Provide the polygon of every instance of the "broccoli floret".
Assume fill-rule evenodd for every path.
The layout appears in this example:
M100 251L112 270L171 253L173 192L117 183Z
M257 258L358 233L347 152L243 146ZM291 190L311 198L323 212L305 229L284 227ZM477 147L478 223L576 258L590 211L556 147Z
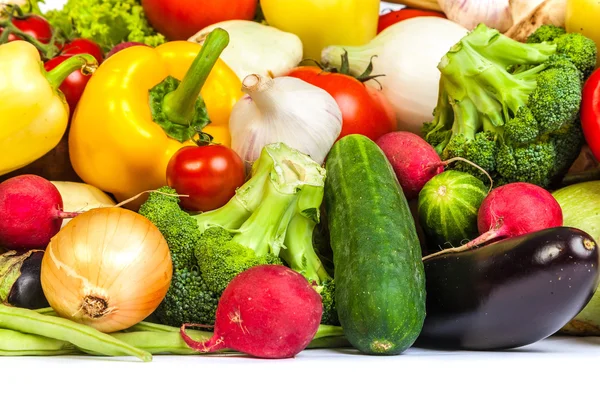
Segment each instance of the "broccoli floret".
M561 129L553 133L550 138L553 143L556 150L556 158L554 167L553 176L557 177L552 183L558 183L558 180L565 175L576 160L580 153L582 147L585 141L580 119L577 116L571 123L566 125Z
M519 145L526 144L537 140L540 134L540 129L538 123L529 107L523 107L518 110L514 118L508 120L504 127L504 140L508 143Z
M170 287L165 297L154 314L161 323L174 326L180 326L184 323L189 322L213 325L219 295L210 291L197 270L194 249L200 235L196 221L179 207L179 198L174 188L164 187L150 194L148 199L140 208L139 213L147 218L157 227L164 237L169 247L173 264L173 275Z
M199 268L208 288L217 293L222 293L232 279L240 273L249 268L257 265L270 264L282 264L281 259L273 254L269 254L258 256L253 250L234 241L234 234L220 227L213 227L206 230L201 236L197 244L195 252Z
M438 103L435 108L433 121L424 125L425 138L445 160L461 156L482 167L492 176L496 185L518 181L526 181L547 187L561 174L566 172L565 163L575 159L581 148L580 139L570 137L578 134L571 127L578 115L581 103L582 79L596 59L595 42L579 34L567 34L560 28L545 25L534 33L528 43L517 42L481 24L450 49L437 66L441 73ZM485 175L463 163L453 163L449 168L467 171L485 180ZM559 143L558 136L564 144Z
M586 79L594 71L597 60L597 48L596 43L581 34L573 33L569 33L556 38L553 42L557 47L557 53L565 56L570 59L577 68L583 75L582 79Z
M155 315L162 324L173 326L180 326L184 323L189 322L207 325L214 325L216 310L218 304L219 296L214 292L210 290L196 269L186 268L174 270L170 287L166 296L157 309Z
M542 25L526 39L526 43L535 43L552 42L553 40L566 34L566 30L561 27L553 25Z
M511 176L513 181L520 181L532 183L541 186L545 187L550 184L548 171L552 170L555 162L556 156L554 145L548 141L534 143L520 147L514 147L510 145L501 145L498 150L497 159L497 171L501 176Z
M288 225L295 214L316 217L323 198L325 170L309 157L281 143L266 145L260 157L254 164L251 177L226 205L216 210L194 215L184 212L179 206L179 199L173 189L166 187L151 195L139 211L156 225L167 240L173 261L174 273L169 291L155 314L161 323L177 326L186 323L210 324L214 319L218 299L229 283L236 275L253 266L263 264L283 264L279 254L286 236Z

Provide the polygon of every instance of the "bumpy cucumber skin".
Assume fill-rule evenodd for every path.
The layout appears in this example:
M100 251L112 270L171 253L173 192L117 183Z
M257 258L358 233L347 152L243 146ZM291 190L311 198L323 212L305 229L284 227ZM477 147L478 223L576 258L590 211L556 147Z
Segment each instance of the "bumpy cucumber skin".
M467 173L453 170L448 170L432 178L423 188L419 194L418 202L418 213L421 226L426 236L429 247L436 251L442 248L451 246L456 247L478 236L477 218L479 207L488 193L488 189L481 180ZM439 192L443 187L443 193Z
M328 177L325 186L325 200L334 259L336 288L336 303L340 322L350 343L362 353L376 355L399 355L413 345L422 330L425 317L425 277L421 249L414 222L407 202L392 168L384 154L374 142L361 135L349 135L338 141L331 150L326 165Z

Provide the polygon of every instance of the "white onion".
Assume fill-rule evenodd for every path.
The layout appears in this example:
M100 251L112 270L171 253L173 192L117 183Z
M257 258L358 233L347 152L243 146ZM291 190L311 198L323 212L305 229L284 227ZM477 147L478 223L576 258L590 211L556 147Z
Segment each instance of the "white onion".
M230 42L220 57L231 67L241 80L251 74L280 76L285 74L295 67L302 61L303 53L303 45L299 37L294 34L282 31L274 27L261 24L256 22L243 20L230 20L217 23L205 28L188 40L202 44L210 32L219 27L227 31L230 37Z

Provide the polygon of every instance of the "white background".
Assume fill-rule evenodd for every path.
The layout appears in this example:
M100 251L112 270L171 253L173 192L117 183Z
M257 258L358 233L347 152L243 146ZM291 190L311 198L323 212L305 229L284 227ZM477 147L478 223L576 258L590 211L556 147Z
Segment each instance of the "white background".
M0 358L0 398L43 399L139 399L143 397L168 399L249 399L258 398L334 400L345 398L375 399L380 398L406 399L453 398L486 400L493 399L597 398L600 370L600 338L583 339L555 337L518 350L503 352L438 352L412 348L402 356L378 357L359 355L350 350L309 350L290 360L259 360L241 357L188 356L184 357L156 356L152 363L142 363L132 359L114 359L75 357L31 358ZM45 9L61 6L62 0L46 0ZM399 6L383 3L382 9Z

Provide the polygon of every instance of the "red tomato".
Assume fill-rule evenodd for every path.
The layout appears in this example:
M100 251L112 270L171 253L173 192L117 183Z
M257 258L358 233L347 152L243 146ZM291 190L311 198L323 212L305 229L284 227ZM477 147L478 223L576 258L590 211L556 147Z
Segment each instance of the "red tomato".
M209 211L219 208L227 203L235 195L235 190L245 183L245 169L243 161L235 151L222 145L205 145L203 146L187 146L182 148L173 155L169 162L167 169L167 184L174 189L181 195L186 195L190 197L181 197L181 207L190 211Z
M46 44L50 43L52 36L52 28L49 22L43 17L36 15L31 15L25 18L13 17L12 22L15 27L19 29L24 33L29 35L41 42ZM9 42L22 39L12 33L8 37ZM0 32L2 32L1 27Z
M584 135L590 149L596 160L600 160L600 69L596 69L588 79L584 85L582 93L582 102L580 110L580 116Z
M62 55L56 57L48 61L44 65L46 71L51 71L67 59L78 54L91 54L100 64L103 60L103 53L100 47L93 41L86 39L79 38L72 41L65 45L62 50ZM59 88L65 96L72 114L81 97L88 82L91 78L91 75L84 75L80 70L76 70L69 75L63 82Z
M156 30L164 35L170 40L186 40L202 29L215 23L230 20L252 20L256 12L258 0L141 0L147 19Z
M76 70L67 77L59 87L60 91L64 94L72 114L81 97L88 82L92 75L84 75L80 70ZM63 62L71 57L70 55L60 55L48 61L44 64L46 71L51 71Z
M302 67L294 68L288 75L301 79L326 91L335 99L342 112L343 122L342 131L338 139L350 134L361 134L368 137L374 141L384 134L397 130L397 120L392 106L379 90L370 87L350 76L339 73L324 72L319 67Z
M102 50L99 45L92 41L87 39L82 38L78 38L64 45L62 51L62 55L90 54L100 63L104 60L104 55Z
M388 27L392 25L407 19L424 16L433 16L442 18L446 18L445 14L440 12L408 8L404 8L399 10L390 12L380 15L379 20L377 33L381 32Z

